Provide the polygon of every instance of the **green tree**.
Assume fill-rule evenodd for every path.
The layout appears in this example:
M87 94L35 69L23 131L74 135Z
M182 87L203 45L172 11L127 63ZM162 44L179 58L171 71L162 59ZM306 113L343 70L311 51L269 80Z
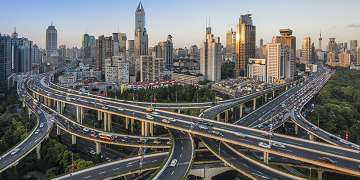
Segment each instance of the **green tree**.
M63 167L64 168L66 168L66 166L71 165L72 160L74 160L74 161L80 158L79 154L77 153L75 154L71 151L65 150L67 151L63 151L65 152L59 154L58 157L59 165Z
M54 177L58 175L59 171L59 168L55 167L52 168L47 170L43 178L44 179L49 179Z
M93 162L91 161L87 161L80 159L76 159L78 160L74 161L74 171L80 170L88 167L93 166ZM65 170L65 172L69 173L70 172L72 171L71 166L72 165L68 165Z

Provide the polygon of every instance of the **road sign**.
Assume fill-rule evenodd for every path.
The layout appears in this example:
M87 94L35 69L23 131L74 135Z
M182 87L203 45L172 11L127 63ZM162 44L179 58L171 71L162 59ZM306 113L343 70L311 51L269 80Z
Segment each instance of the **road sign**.
M195 124L191 122L190 124L190 128L193 129L194 125Z
M144 138L144 141L147 142L148 138Z
M146 147L144 147L144 154L146 151Z

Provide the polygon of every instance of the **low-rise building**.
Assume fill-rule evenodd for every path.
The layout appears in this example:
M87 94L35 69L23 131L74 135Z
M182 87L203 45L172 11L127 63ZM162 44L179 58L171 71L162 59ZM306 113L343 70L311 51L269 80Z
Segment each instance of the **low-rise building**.
M77 75L66 75L66 74L62 76L59 76L59 83L63 85L64 84L66 84L73 83L77 81L76 76Z
M266 81L266 59L249 59L247 75L247 78L250 78L255 79L261 81Z
M204 81L204 76L201 74L192 73L188 73L176 72L172 71L171 74L171 79L182 83L189 84L193 85L199 83L199 81Z

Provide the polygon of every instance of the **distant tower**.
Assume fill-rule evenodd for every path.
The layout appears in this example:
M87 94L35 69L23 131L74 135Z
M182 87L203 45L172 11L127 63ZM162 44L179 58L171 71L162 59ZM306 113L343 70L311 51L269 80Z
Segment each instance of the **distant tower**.
M320 52L322 49L321 40L322 42L321 34L321 30L320 28L320 32L319 43L319 48Z
M18 38L18 33L16 33L16 28L15 26L14 31L11 36L13 38Z
M263 39L261 37L260 42L260 47L264 46L263 45Z
M145 11L143 7L141 2L140 2L135 12L135 18L134 45L134 52L136 56L144 55L148 55L148 37L145 26Z

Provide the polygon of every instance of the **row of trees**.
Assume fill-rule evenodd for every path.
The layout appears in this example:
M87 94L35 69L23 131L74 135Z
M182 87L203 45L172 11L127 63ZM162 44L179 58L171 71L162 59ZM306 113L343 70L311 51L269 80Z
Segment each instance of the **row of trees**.
M339 134L344 138L347 130L349 135L349 140L358 144L360 143L360 122L359 123L360 117L360 71L354 70L350 70L349 68L337 67L332 67L337 70L337 71L319 93L316 99L319 101L320 105L316 107L314 113L306 112L307 116L306 118L316 125L319 121L320 126L329 132L335 134Z
M154 102L154 97L156 100L156 102L176 102L176 98L178 102L196 102L200 102L215 101L216 92L205 88L198 89L198 88L192 85L187 86L177 85L171 86L158 88L154 88L134 90L129 89L125 90L121 93L120 91L112 92L108 92L108 96L113 98L117 95L117 99L130 100L134 99L140 102ZM226 96L222 95L220 96L224 99L226 99Z
M234 71L235 65L234 63L229 63L222 65L221 70L221 79L224 79L231 78L235 77Z

